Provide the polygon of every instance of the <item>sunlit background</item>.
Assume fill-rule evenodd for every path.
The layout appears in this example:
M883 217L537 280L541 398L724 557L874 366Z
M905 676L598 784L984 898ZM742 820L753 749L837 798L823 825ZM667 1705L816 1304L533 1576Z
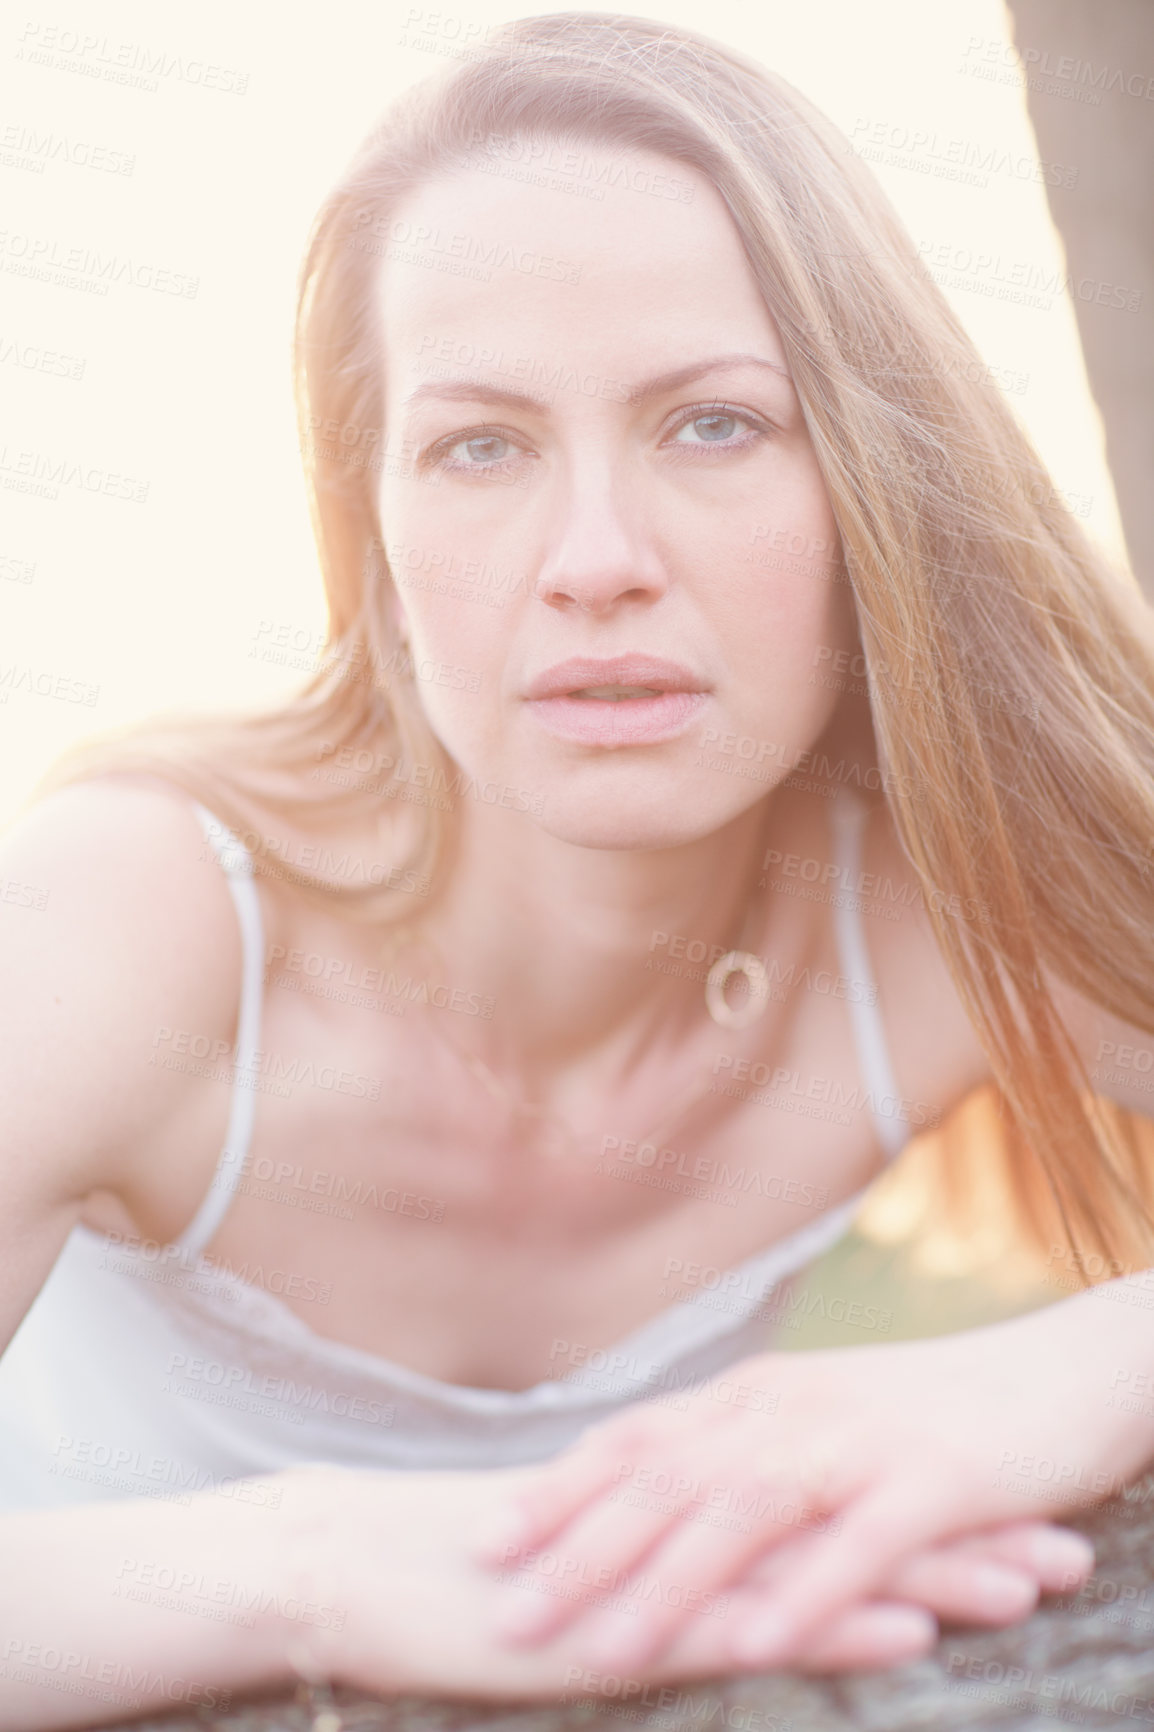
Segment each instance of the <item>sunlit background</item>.
M0 32L3 320L0 324L0 738L0 824L10 820L52 759L73 740L172 708L263 705L294 688L302 671L260 659L271 625L321 633L321 591L299 471L288 371L294 280L316 205L391 98L518 9L454 0L449 11L370 0L287 13L215 0L175 11L139 3L58 1L9 12ZM1117 562L1126 559L1098 414L1087 385L1060 239L1054 230L1002 0L713 0L660 0L632 11L708 32L781 72L824 108L871 163L1071 505ZM116 478L105 495L68 484L27 492L28 475L63 461ZM874 1209L873 1244L900 1239L916 1214L910 1191ZM73 265L71 287L29 274L29 266Z

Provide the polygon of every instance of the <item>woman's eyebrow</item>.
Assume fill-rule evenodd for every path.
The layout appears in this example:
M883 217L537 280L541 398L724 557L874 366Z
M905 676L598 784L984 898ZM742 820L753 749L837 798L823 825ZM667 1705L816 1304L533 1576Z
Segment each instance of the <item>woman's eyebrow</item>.
M548 411L552 404L551 398L541 394L512 389L479 379L462 378L458 380L438 380L425 382L403 400L406 409L426 399L488 402L521 409ZM712 372L755 366L771 371L790 383L788 369L766 358L750 354L730 354L692 363L654 377L626 390L625 401L637 404L690 383Z

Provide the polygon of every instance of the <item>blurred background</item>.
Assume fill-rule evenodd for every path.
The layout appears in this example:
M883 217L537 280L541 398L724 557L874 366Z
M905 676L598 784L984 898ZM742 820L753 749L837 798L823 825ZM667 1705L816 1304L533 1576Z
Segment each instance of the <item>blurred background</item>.
M0 262L5 310L0 331L0 827L11 821L50 762L71 742L169 710L263 707L296 687L324 632L321 592L299 469L288 369L295 277L315 208L385 104L508 17L569 8L449 0L450 11L388 0L350 0L315 13L212 0L177 13L129 0L49 0L12 9L0 29ZM630 11L707 32L781 72L824 108L873 168L1068 502L1118 566L1129 566L1154 600L1152 186L1154 182L1154 6L1140 0L836 0L714 0L704 21L698 0L634 0ZM874 1293L897 1334L935 1333L1061 1297L1042 1256L1026 1251L998 1197L991 1102L975 1097L939 1136L919 1139L871 1196L855 1231L810 1273L811 1303L797 1303L781 1346L863 1339L821 1295ZM946 1173L971 1160L972 1225L942 1207ZM286 628L301 652L270 661L268 644Z

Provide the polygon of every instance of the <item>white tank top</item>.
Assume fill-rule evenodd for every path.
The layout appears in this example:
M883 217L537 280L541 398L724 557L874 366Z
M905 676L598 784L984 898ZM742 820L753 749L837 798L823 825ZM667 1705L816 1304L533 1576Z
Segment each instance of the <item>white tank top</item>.
M202 1489L253 1500L269 1492L236 1481L308 1461L326 1461L353 1468L462 1469L545 1460L574 1440L585 1427L632 1400L651 1398L679 1405L696 1384L766 1346L767 1325L775 1320L773 1289L836 1242L854 1215L868 1187L671 1306L601 1352L559 1352L560 1374L520 1392L451 1384L316 1333L275 1292L230 1274L202 1255L245 1172L258 1074L265 941L250 859L242 843L201 805L195 808L225 870L241 924L243 969L231 1108L224 1149L206 1197L186 1231L173 1244L133 1246L78 1223L0 1361L0 1508L47 1506L134 1494L183 1499ZM841 973L855 988L846 995L868 1100L886 1157L896 1156L909 1134L900 1117L856 897L864 802L845 789L831 807L839 885L833 904Z

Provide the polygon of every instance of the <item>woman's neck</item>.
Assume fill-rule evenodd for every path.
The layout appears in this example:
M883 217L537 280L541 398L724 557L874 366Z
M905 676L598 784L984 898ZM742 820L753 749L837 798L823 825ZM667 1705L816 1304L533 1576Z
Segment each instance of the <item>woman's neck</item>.
M793 947L782 925L797 926L798 907L767 907L757 888L763 852L780 827L797 836L796 797L781 788L722 829L695 842L666 850L594 850L571 845L496 809L470 809L463 814L460 847L447 888L421 924L424 961L447 976L442 984L491 1001L480 1057L518 1074L526 1088L593 1053L614 1051L624 1065L659 1038L675 1037L705 1020L704 977L712 960L732 948Z

